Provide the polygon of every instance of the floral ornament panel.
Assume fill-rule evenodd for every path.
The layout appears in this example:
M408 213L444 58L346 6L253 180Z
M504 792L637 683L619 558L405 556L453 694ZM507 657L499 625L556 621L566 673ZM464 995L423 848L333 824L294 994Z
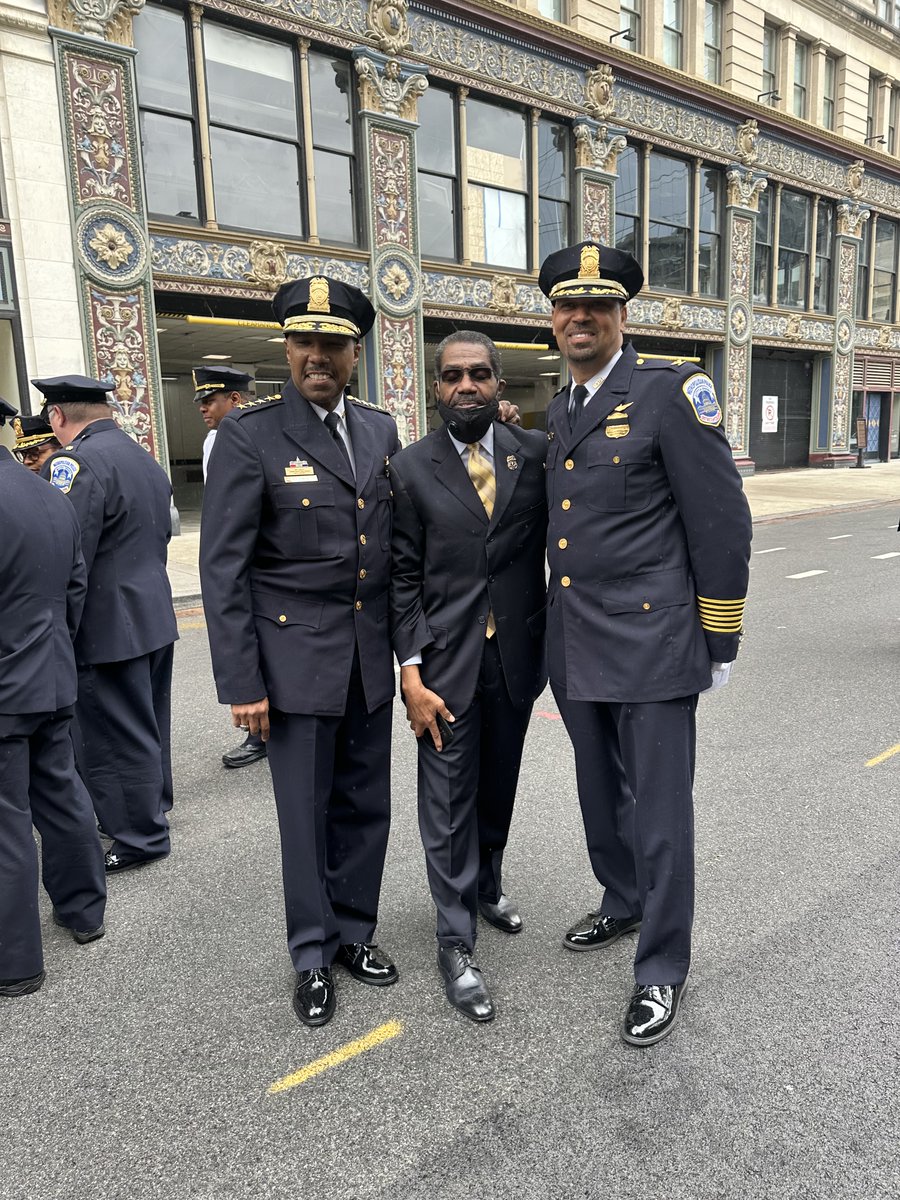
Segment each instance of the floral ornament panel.
M75 240L81 266L95 281L125 287L134 285L146 271L148 259L144 234L136 220L126 211L112 211L105 207L92 206L83 213L76 223Z
M409 216L411 200L409 160L410 138L404 134L391 132L375 127L370 131L370 147L374 209L375 245L395 244L412 250Z
M285 278L295 279L321 275L327 275L353 285L368 293L369 285L369 272L367 263L297 252L283 246L276 251L270 243L266 252L260 250L261 243L253 242L249 246L201 239L176 237L151 233L151 265L154 275L189 280L217 280L247 283L258 282L262 269L268 277L271 272L268 260L276 261L276 274L284 273Z
M379 314L376 326L380 353L382 385L383 389L380 402L391 414L397 423L401 444L406 445L420 437L419 426L416 339L415 319L395 320Z
M416 265L410 257L394 250L377 260L373 272L376 293L380 307L396 315L404 315L420 303L421 298L420 277Z
M66 52L66 80L71 121L71 143L74 154L74 180L76 188L76 202L85 203L96 200L114 200L133 210L136 206L128 148L127 103L122 65L105 59L92 59Z
M85 289L93 338L92 354L92 370L96 377L109 384L114 398L116 420L124 430L151 453L156 451L150 391L148 382L146 300L143 290L130 293L107 293L87 284Z

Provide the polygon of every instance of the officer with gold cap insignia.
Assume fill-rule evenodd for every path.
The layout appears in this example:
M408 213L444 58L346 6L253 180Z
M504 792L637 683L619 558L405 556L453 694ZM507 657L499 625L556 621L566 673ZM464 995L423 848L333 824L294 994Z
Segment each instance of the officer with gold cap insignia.
M13 452L20 462L34 472L39 474L45 461L61 447L49 423L43 415L17 417L12 424L16 437Z
M741 638L751 536L750 513L726 437L713 382L695 361L638 354L624 339L628 302L643 286L643 270L630 254L589 241L553 253L543 264L538 282L552 303L552 330L572 376L548 409L548 655L551 685L575 750L579 794L592 868L605 893L598 907L566 932L564 946L577 952L604 948L631 931L640 930L635 963L636 984L620 1030L626 1043L650 1046L669 1034L679 1011L690 962L694 878L692 794L698 694L726 681Z
M347 394L346 388L375 315L369 300L356 288L324 275L283 284L273 299L274 312L284 331L290 378L280 395L238 405L220 424L204 497L200 557L203 596L219 700L230 705L234 723L266 739L280 829L288 944L297 979L293 1003L298 1018L310 1027L328 1022L336 1007L332 964L336 962L362 983L388 985L398 978L395 965L373 942L389 824L391 715L395 686L388 616L392 489L386 461L399 447L396 424L387 412Z

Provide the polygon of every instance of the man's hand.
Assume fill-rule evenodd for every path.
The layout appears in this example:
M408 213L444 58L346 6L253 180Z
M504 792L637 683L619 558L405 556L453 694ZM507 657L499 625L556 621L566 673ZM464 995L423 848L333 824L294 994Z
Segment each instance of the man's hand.
M518 425L521 425L520 411L518 405L508 401L500 399L499 404L499 409L498 418L501 422Z
M712 682L709 688L705 690L704 694L716 691L722 688L729 682L730 676L734 662L725 663L711 662Z
M436 719L438 713L449 723L453 723L455 718L438 695L430 690L422 683L418 665L401 667L401 688L406 707L410 726L417 738L422 736L427 730L431 735L436 750L440 752L444 748Z
M232 718L233 726L237 728L247 728L252 735L261 737L263 742L268 742L270 730L269 717L269 704L267 696L258 701L249 703L231 705Z

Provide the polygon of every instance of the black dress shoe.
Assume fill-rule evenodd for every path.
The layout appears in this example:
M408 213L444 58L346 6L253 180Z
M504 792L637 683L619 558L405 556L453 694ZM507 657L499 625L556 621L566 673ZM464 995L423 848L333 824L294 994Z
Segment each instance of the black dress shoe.
M137 868L167 857L168 853L146 857L125 855L111 850L106 852L104 862L106 874L116 873Z
M79 930L66 925L54 908L53 913L53 923L61 928L68 929L77 944L85 944L101 938L105 935L105 927L102 921L99 926L92 929L84 930Z
M494 903L478 899L478 909L482 917L490 924L500 930L509 934L515 934L521 932L524 926L522 919L516 907L505 894L501 894L498 901Z
M353 943L340 945L334 962L345 968L356 979L361 982L378 986L386 986L396 983L399 977L398 971L392 960L383 952L379 952L376 944Z
M328 1022L335 1012L335 990L330 968L323 967L298 972L297 983L292 1003L295 1012L300 1021L308 1026L320 1026Z
M0 979L0 996L11 997L17 997L35 992L40 989L45 978L45 973L43 970L35 976L17 979Z
M658 1042L670 1033L678 1014L681 1000L687 986L686 982L674 985L637 985L626 1010L621 1032L624 1040L631 1045L648 1046Z
M227 768L238 768L243 767L267 757L267 748L265 743L248 737L241 745L226 753L222 757L223 765Z
M482 1022L491 1021L495 1015L494 1005L480 968L475 964L472 951L460 944L452 946L439 946L437 958L449 1002L466 1016L475 1021Z
M611 945L627 933L639 929L641 924L641 916L620 919L610 917L598 912L591 912L566 932L563 943L566 948L575 951L586 951L598 949Z

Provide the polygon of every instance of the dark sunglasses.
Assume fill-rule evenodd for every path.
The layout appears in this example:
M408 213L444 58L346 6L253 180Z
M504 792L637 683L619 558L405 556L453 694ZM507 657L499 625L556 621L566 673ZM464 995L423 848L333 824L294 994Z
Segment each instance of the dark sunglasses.
M490 367L475 367L470 369L464 368L448 368L441 371L439 377L441 382L447 384L455 384L460 382L467 374L471 381L480 383L489 381L495 374Z

